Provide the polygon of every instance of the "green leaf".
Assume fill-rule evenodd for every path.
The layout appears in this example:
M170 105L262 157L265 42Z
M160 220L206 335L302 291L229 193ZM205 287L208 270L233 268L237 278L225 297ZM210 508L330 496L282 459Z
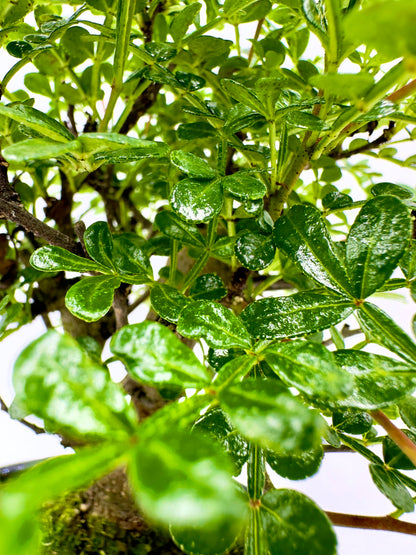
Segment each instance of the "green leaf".
M248 232L241 235L237 240L235 244L235 252L236 256L243 266L251 270L262 270L268 267L273 262L276 250L271 236L264 235L256 232Z
M36 250L30 257L30 263L33 268L42 271L54 272L58 271L89 272L105 272L106 268L89 259L78 256L69 251L60 247L52 246L48 245Z
M209 301L202 301L197 303L193 303L185 308L181 314L178 321L177 330L183 336L194 339L203 338L211 348L226 348L235 347L250 348L251 344L251 340L249 335L242 322L232 311L217 303Z
M296 262L304 272L321 284L334 291L343 294L348 293L352 290L345 270L337 256L335 247L330 238L325 222L317 208L307 205L295 205L284 215L277 220L274 230L275 245Z
M31 11L33 7L33 3L29 0L2 0L0 4L0 26L6 28L17 22L21 20Z
M217 274L209 273L198 276L198 277L190 289L189 293L193 300L220 300L228 293L221 278Z
M178 138L182 140L193 140L202 138L213 137L217 136L218 133L216 129L207 122L199 121L201 122L188 123L179 125L177 129Z
M161 63L168 61L175 57L177 53L177 49L170 44L166 43L155 42L151 42L144 45L146 51L152 55L156 62Z
M322 446L317 447L300 453L285 453L283 452L276 454L272 452L268 451L266 455L267 462L273 470L283 477L292 480L301 480L314 475L318 471L322 461L324 453Z
M230 549L241 533L241 529L244 521L242 519L240 523L234 519L228 519L216 526L206 527L192 527L182 528L174 526L170 526L170 532L175 543L183 552L192 555L221 555Z
M0 500L0 552L16 555L26 555L39 552L40 546L40 536L37 524L37 512L45 502L63 495L70 490L78 489L87 485L94 480L109 472L120 463L121 456L125 449L125 445L114 442L107 442L101 445L84 448L75 454L57 457L37 465L2 487L2 492Z
M337 431L337 435L342 442L343 443L348 446L371 462L376 465L383 465L382 459L372 451L363 445L363 443L351 437L345 435Z
M99 221L88 227L84 234L84 240L86 249L91 258L92 258L99 264L111 270L115 270L115 266L113 260L113 245L112 236L107 222Z
M86 61L94 56L94 46L92 40L88 40L91 36L85 28L77 26L71 26L64 33L60 41L60 45L65 53L67 62L70 67L75 67Z
M308 409L294 397L288 393L282 392L281 385L272 380L248 379L219 391L218 396L221 406L242 436L264 447L278 452L283 451L295 452L307 450L316 447L320 442L320 438L323 431L323 422L316 412Z
M205 79L199 76L192 73L184 72L177 71L175 74L175 78L179 86L189 92L195 91L200 89L204 87L206 83Z
M286 489L271 490L262 497L260 513L270 555L309 555L313 554L326 555L335 555L337 540L328 517L313 501L300 492Z
M383 438L383 458L386 464L390 467L399 469L410 470L414 470L415 466L412 462L402 451L390 437L387 436ZM403 429L402 431L414 444L416 441L416 433L409 430Z
M54 331L49 331L24 349L15 363L13 374L13 382L16 393L15 408L26 415L33 414L43 419L49 431L59 432L70 437L102 437L121 438L130 433L135 417L130 411L127 401L118 385L112 382L107 370L91 360L75 340L68 335L62 335Z
M112 237L113 247L113 261L116 268L119 273L119 277L123 281L136 284L147 283L153 279L153 273L150 261L143 248L141 238L134 234L128 233L123 233Z
M22 58L34 49L29 42L20 40L18 41L13 41L7 44L6 51L12 56L18 58Z
M67 293L65 299L65 304L69 311L75 316L88 322L97 321L105 315L111 307L114 295L114 290L120 286L120 280L118 277L110 276L96 276L84 278L70 288Z
M62 142L53 142L49 140L33 138L21 141L13 144L3 149L3 153L6 159L11 163L24 163L36 160L41 160L59 158L67 155L78 150L79 146L78 141Z
M262 339L274 339L292 337L312 333L326 329L348 317L354 311L355 305L347 299L335 296L327 295L318 292L310 291L298 293L285 297L275 297L262 299L249 304L242 312L240 316L250 334L254 337Z
M414 22L416 18L416 6L413 0L397 0L393 2L379 2L366 4L361 10L355 9L345 19L344 29L349 40L353 41L355 45L365 44L375 49L389 60L405 56L416 56L416 46L414 34ZM388 32L390 37L395 37L395 40L387 40L384 32L380 33L380 29ZM399 12L401 17L396 17Z
M212 169L206 160L186 151L179 150L171 151L171 162L190 177L200 179L211 179L215 177L216 173L214 169Z
M409 428L416 429L416 398L409 395L400 400L398 404L399 409L401 418L404 422Z
M318 117L310 113L297 110L291 110L286 117L286 121L291 125L297 127L307 129L313 131L323 131L329 129L326 123Z
M195 387L210 381L210 376L206 369L199 361L193 351L186 346L168 329L160 324L148 321L137 324L125 326L113 336L110 345L111 351L122 361L133 378L146 383L158 385L170 384L185 387Z
M371 193L376 196L379 195L390 195L395 196L404 201L408 200L413 198L415 194L413 190L409 187L401 185L394 184L389 182L382 182L374 185L371 189Z
M340 350L334 353L336 363L353 376L354 384L353 391L350 396L345 399L340 399L332 404L338 407L347 407L365 410L372 410L393 404L416 388L416 371L411 365L383 356L356 350Z
M416 345L408 335L383 311L371 303L366 302L361 306L357 312L358 319L363 330L372 341L385 347L411 363L416 360Z
M164 284L156 284L152 289L150 296L151 303L153 308L157 314L167 321L176 323L178 320L181 312L189 303L193 303L190 299L181 293L175 288Z
M201 8L201 4L196 2L189 5L179 11L174 17L170 26L170 33L175 43L179 42L185 35L189 27L194 21Z
M229 386L231 383L239 381L248 376L250 371L257 362L257 359L251 355L240 355L234 352L231 356L235 357L221 364L221 365L217 370L218 373L213 384L214 388L218 390ZM235 351L232 348L231 351Z
M254 92L236 81L229 79L222 79L221 84L228 94L233 98L245 106L247 106L253 110L267 117L267 112L263 104L260 99L256 96Z
M347 397L352 391L353 380L347 372L337 366L334 355L321 344L299 340L279 343L268 346L261 353L274 371L285 383L295 387L301 392L310 397L316 397L324 402Z
M360 412L356 410L348 409L334 412L332 416L333 427L347 433L354 435L360 435L366 433L371 429L373 421L370 415L365 412Z
M346 245L346 254L347 270L355 296L359 299L366 298L380 288L389 277L408 246L412 226L408 208L396 197L389 195L381 195L368 201L361 210L350 230Z
M157 214L155 220L155 225L166 235L171 238L179 241L184 244L199 247L205 247L205 239L200 232L197 226L186 222L176 214L165 210Z
M221 178L221 186L239 200L251 200L262 199L267 192L267 188L263 182L244 172L240 171L228 176Z
M23 104L19 105L7 106L0 104L0 115L10 118L18 123L26 126L40 134L46 136L55 141L60 142L67 142L73 140L74 136L61 124L37 109L27 106Z
M248 446L246 441L238 434L225 413L219 408L215 408L205 413L195 424L194 428L203 433L216 440L230 457L234 463L235 469L234 475L239 475L243 466L247 462L248 454Z
M175 429L174 425L163 433L158 433L137 444L129 469L133 491L139 504L147 515L156 521L177 526L212 527L222 522L231 520L238 521L243 517L244 507L231 476L231 463L218 445L198 432L190 433Z
M197 222L205 222L210 220L221 211L223 201L221 188L220 184L217 180L201 182L189 179L184 179L177 184L173 190L170 199L172 209L186 220Z
M32 92L45 96L49 97L53 96L53 95L48 78L46 76L39 73L27 73L24 77L24 81L25 87L29 89Z
M372 479L379 490L400 510L404 512L412 512L414 509L414 502L410 494L404 485L394 473L383 466L374 464L370 464L369 468Z
M328 73L324 74L314 75L308 80L313 86L323 90L327 96L334 96L340 99L348 99L355 100L364 96L372 86L374 83L374 79L369 73L349 74Z

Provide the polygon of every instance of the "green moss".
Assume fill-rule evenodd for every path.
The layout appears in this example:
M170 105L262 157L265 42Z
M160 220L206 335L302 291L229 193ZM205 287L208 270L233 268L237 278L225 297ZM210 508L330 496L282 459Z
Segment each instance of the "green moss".
M44 507L41 515L42 541L41 555L117 555L121 554L130 555L177 555L181 553L172 542L170 538L165 532L144 526L139 530L124 530L115 523L90 513L83 504L82 493L75 492L69 494L65 497Z

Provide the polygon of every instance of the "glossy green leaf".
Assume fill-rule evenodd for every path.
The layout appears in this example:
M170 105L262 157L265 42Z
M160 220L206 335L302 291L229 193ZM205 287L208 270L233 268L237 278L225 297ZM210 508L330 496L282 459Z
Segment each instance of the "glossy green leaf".
M177 322L182 311L192 301L175 288L164 284L156 284L152 289L150 296L151 303L153 308L157 314L167 321L176 323Z
M177 53L177 49L172 46L172 44L155 42L145 43L144 47L147 52L150 53L157 62L162 63L170 60L175 57Z
M155 220L156 225L164 234L173 239L175 239L187 245L199 247L205 247L205 239L195 225L186 222L176 214L165 210L157 214Z
M400 400L398 404L400 415L403 421L408 427L412 429L416 429L416 398L409 395Z
M402 451L390 437L387 436L383 438L383 458L385 462L389 467L394 468L408 470L414 470L415 466L412 462ZM416 441L416 433L409 430L403 429L402 431L414 444Z
M365 410L376 409L393 404L416 388L416 371L412 365L383 356L356 350L340 350L334 353L337 364L350 374L354 381L353 391L350 396L345 399L338 399L334 404L338 407L347 407Z
M174 526L170 526L170 532L175 543L183 552L189 555L221 555L230 549L241 533L241 529L244 521L239 522L234 519L228 519L216 526L210 527L192 527L182 528Z
M216 376L213 385L215 389L222 389L228 386L234 382L240 381L246 377L257 362L257 359L251 355L238 355L238 353L234 353L234 357L223 364L217 369L218 374Z
M208 350L208 356L207 358L210 365L218 371L218 370L228 362L237 357L244 354L244 350L236 348L226 349L214 349L210 347Z
M242 436L264 447L277 451L303 451L316 447L320 442L320 437L323 430L323 423L318 414L307 408L294 397L288 393L282 392L281 386L273 380L258 380L248 379L221 390L218 395L221 406Z
M88 322L97 321L105 315L111 307L114 295L114 290L120 286L120 280L118 277L110 276L96 276L84 278L70 288L67 293L65 299L65 304L69 311L75 316Z
M221 178L221 186L239 200L251 200L262 199L267 192L267 188L263 182L248 174L240 171L231 175Z
M369 73L349 74L328 73L326 74L313 75L309 80L312 85L320 89L323 89L327 96L334 96L340 99L348 99L355 100L364 96L374 83L373 77Z
M178 137L183 140L193 140L202 138L213 137L217 135L216 129L208 123L202 121L200 122L188 123L179 125L178 130L177 128Z
M0 499L0 552L16 555L26 555L39 552L40 546L40 536L37 523L38 511L45 502L66 494L70 490L74 490L86 486L94 480L111 471L120 461L120 456L125 449L125 445L114 442L107 442L101 445L96 445L79 450L76 454L60 456L37 465L2 487L2 493Z
M349 434L358 435L364 434L371 429L373 422L372 417L367 413L349 409L334 412L332 416L333 427Z
M111 270L115 270L113 259L113 245L112 236L107 222L99 221L88 227L84 234L84 241L86 249L91 258L101 265L110 269Z
M242 104L263 115L267 117L267 115L265 107L258 97L249 89L236 81L229 79L222 79L221 84L230 96Z
M228 263L233 255L235 254L234 249L236 240L236 236L227 236L218 238L211 249L212 256Z
M112 237L113 249L113 261L121 280L130 283L140 284L150 282L153 277L153 273L149 258L145 252L139 237L136 234L124 233Z
M11 119L30 128L40 134L58 142L67 142L73 140L74 136L61 124L52 118L40 111L32 107L23 104L19 105L7 106L0 104L0 115Z
M130 411L126 398L118 385L112 382L107 370L91 360L75 340L68 335L62 335L54 331L49 331L24 349L15 363L13 374L13 382L16 393L15 407L24 414L33 414L43 419L49 431L60 432L71 437L122 437L131 431L131 423L135 418Z
M180 316L177 327L177 331L183 336L194 339L203 338L211 348L226 348L235 347L250 348L251 344L251 340L249 335L242 322L232 311L217 303L209 301L202 301L197 303L193 303L185 308Z
M325 131L328 127L326 123L318 117L308 112L304 112L299 110L292 110L287 114L286 120L290 125L301 128L307 129L313 131Z
M353 203L353 199L348 195L340 193L335 191L330 193L329 193L322 198L322 204L325 209L331 209L329 210L344 208L351 205Z
M205 79L199 76L192 73L177 71L175 75L176 80L179 86L187 91L191 92L200 89L204 87L206 83Z
M78 256L67 250L59 247L48 245L36 250L30 257L30 263L32 267L38 270L46 272L66 271L81 272L101 272L106 271L106 269L92 260Z
M6 48L8 53L12 56L18 58L22 58L26 55L30 53L33 49L32 45L28 41L12 41L8 43Z
M59 158L78 150L80 144L76 141L64 142L53 142L49 140L38 138L40 139L35 138L21 141L13 144L3 149L3 153L8 162L23 163L38 160L42 160Z
M275 247L271 236L255 232L247 232L239 236L235 244L235 254L236 256L243 266L251 270L262 270L268 267L273 262L276 248Z
M404 512L412 512L414 509L414 502L410 494L406 488L393 472L383 466L374 464L370 464L369 468L372 479L379 490L392 502L395 507Z
M96 165L107 164L120 164L137 161L143 158L164 157L168 154L167 146L163 143L158 143L154 142L146 146L131 148L128 147L111 151L96 152L93 156L93 160Z
M411 230L411 221L408 208L396 197L389 195L381 195L368 201L361 210L350 230L346 245L346 258L348 274L356 297L360 299L366 298L380 288L389 277L408 246Z
M335 555L337 540L328 517L311 499L299 492L287 489L271 490L261 498L261 517L270 555L310 555L314 554L325 555Z
M219 408L214 408L203 415L195 424L194 428L203 433L208 435L216 440L223 448L225 452L229 455L233 462L235 467L235 475L239 474L243 466L247 461L248 455L248 447L247 443L235 430L226 414Z
M172 163L190 177L200 179L211 179L215 177L216 173L214 169L212 169L206 160L199 157L192 153L180 150L176 150L171 152L170 156Z
M276 246L296 262L305 273L326 287L336 292L344 294L351 292L351 286L347 277L345 269L337 256L336 251L328 232L325 222L317 208L307 205L295 205L285 214L276 221L274 235Z
M274 339L290 337L307 334L326 329L348 317L354 311L355 305L345 298L310 291L298 293L285 297L272 297L253 302L244 309L240 316L246 327L252 336L261 339Z
M390 60L404 56L416 56L416 45L414 37L414 28L413 23L416 18L416 6L413 0L397 0L393 2L383 2L369 3L360 10L353 10L349 16L345 18L345 31L348 39L357 45L364 44L374 48ZM380 33L380 29L388 30L390 36L397 40L386 40L385 33ZM396 16L400 12L400 17Z
M267 362L278 376L287 384L296 387L299 391L312 398L316 397L324 402L331 399L335 400L347 397L352 391L353 380L349 374L338 366L333 354L321 344L299 340L288 342L276 343L261 351Z
M337 436L341 439L344 444L350 447L355 451L363 456L372 463L376 465L383 465L383 462L381 458L368 448L364 446L362 442L354 438L345 435L337 431Z
M187 32L188 28L193 22L195 18L199 12L201 8L201 4L197 2L184 7L174 17L170 26L170 33L175 43L180 41L184 37Z
M170 198L170 202L173 210L188 221L198 222L205 222L210 220L221 211L223 201L221 188L218 181L212 181L203 183L189 179L186 179L179 182L173 190Z
M231 476L232 469L229 459L212 440L196 432L190 433L176 429L174 425L163 433L157 433L137 445L129 469L133 491L139 504L147 515L154 520L175 526L214 526L225 521L241 519L244 513L244 507Z
M199 361L191 349L184 345L170 330L158 323L146 321L139 324L130 325L126 326L113 335L110 345L111 350L125 365L132 377L142 382L158 385L169 384L187 387L194 387L210 381L210 376L206 369Z
M276 454L270 451L267 452L266 457L267 462L273 470L283 477L292 480L302 480L313 475L318 471L322 461L324 453L322 446L319 446L312 449L298 453L287 453L281 452Z
M413 190L409 187L388 182L381 182L374 185L371 189L371 193L376 196L379 195L390 195L395 196L404 201L413 198L415 194Z
M381 345L394 352L406 360L412 363L416 360L416 345L410 337L383 311L371 303L366 302L362 305L357 313L360 324L365 333L372 341Z
M203 274L198 277L190 289L189 293L193 300L218 300L223 298L228 293L221 278L216 274L210 273L208 274Z

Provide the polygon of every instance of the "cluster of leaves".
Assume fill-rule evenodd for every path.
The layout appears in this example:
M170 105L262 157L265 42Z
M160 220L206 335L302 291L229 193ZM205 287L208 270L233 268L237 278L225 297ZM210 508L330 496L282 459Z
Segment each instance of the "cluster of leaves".
M312 500L294 490L265 488L267 467L294 481L317 473L327 444L335 449L345 444L369 461L372 480L401 513L413 511L416 482L403 471L415 466L390 438L377 436L372 417L382 408L394 417L401 415L411 439L415 437L416 344L389 315L367 300L375 293L407 287L416 296L416 250L411 215L416 203L413 189L384 181L367 187L369 171L344 160L364 151L411 168L415 160L398 160L396 150L378 148L402 130L413 140L415 122L414 83L407 84L416 56L413 25L416 9L413 1L284 0L204 1L205 17L200 3L129 0L72 0L65 15L57 2L0 1L0 40L19 61L3 76L0 133L4 172L0 172L0 211L5 230L0 252L3 292L0 302L2 338L41 313L50 328L48 313L58 309L75 317L64 333L51 329L20 354L12 374L16 395L9 412L20 421L33 414L42 419L46 430L87 446L72 455L45 462L4 487L0 497L0 551L22 555L36 552L40 535L33 515L45 501L85 485L121 464L125 465L138 504L149 518L168 526L175 542L185 553L207 555L223 554L236 542L244 543L245 554L334 554L337 541L327 516ZM113 382L100 352L109 335L112 360L122 361L131 379L156 389L170 402L140 423L121 386ZM127 317L138 293L149 293L151 307L159 320L128 324ZM365 340L348 349L338 327L353 313ZM362 186L365 199L357 201L334 184L345 170L354 174ZM74 212L86 197L94 222L75 239ZM257 21L257 29L248 56L241 53L238 29ZM303 59L312 32L321 42L325 60ZM11 91L12 78L31 61L37 71L25 74L23 90ZM236 43L209 34L225 24L235 26ZM38 199L45 201L45 218L55 221L55 234L36 216ZM350 136L370 132L378 125L386 128L378 141ZM169 257L169 265L154 277L155 256ZM391 357L362 350L370 342L385 347ZM270 294L277 282L292 290L287 296ZM246 464L248 477L245 489L234 480ZM379 29L387 27L399 40L387 43ZM198 358L189 345L202 340L203 358ZM354 65L354 74L338 72L345 59ZM323 344L323 331L330 330L334 351ZM305 168L315 175L309 184L298 179ZM383 460L368 447L383 441ZM47 114L33 106L41 97L48 102ZM97 332L96 321L107 321L110 333ZM360 209L353 222L347 216L350 209ZM402 277L390 278L398 268ZM23 19L32 13L31 26Z

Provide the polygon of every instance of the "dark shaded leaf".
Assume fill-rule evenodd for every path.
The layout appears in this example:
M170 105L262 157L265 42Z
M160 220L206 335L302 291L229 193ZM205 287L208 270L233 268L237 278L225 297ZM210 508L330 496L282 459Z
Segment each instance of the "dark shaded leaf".
M371 417L368 413L348 409L346 410L334 412L332 416L333 427L350 434L359 435L366 433L371 429L373 421Z
M210 273L208 274L204 274L198 277L190 289L189 293L193 300L198 300L202 299L209 300L220 300L228 293L221 278L216 274Z
M186 222L176 214L174 212L162 211L156 215L155 222L156 226L166 235L171 238L179 241L185 244L198 247L205 247L205 239L195 225Z
M410 470L414 470L415 466L412 462L403 452L390 437L387 436L383 438L383 458L386 464L390 467L399 469ZM414 444L416 441L416 433L409 430L403 429L402 431Z
M267 452L266 457L267 462L273 470L283 477L292 480L302 480L313 475L318 471L323 458L324 452L322 446L317 447L300 453L285 453L283 452L276 454L270 451Z
M249 232L239 236L235 244L235 254L243 266L251 270L261 270L266 268L274 261L275 249L271 236L264 235L260 233L253 232Z

